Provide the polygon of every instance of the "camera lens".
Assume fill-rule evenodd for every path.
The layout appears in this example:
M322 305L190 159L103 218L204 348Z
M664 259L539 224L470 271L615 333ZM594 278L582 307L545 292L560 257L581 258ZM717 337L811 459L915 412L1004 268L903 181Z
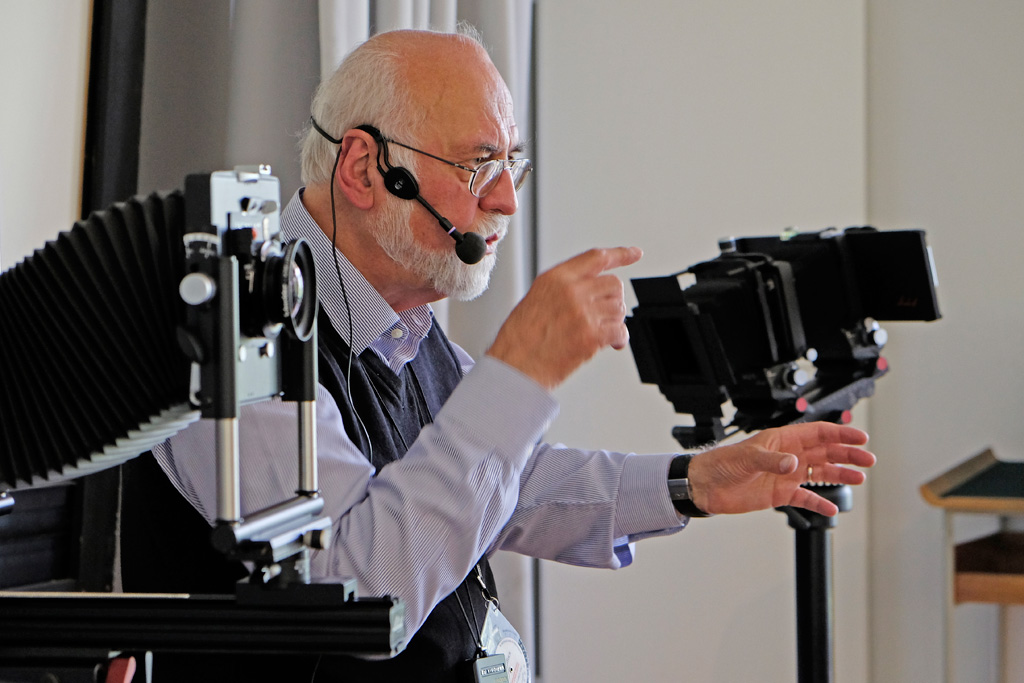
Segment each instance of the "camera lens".
M241 252L238 257L241 267L239 272L240 318L242 334L251 337L276 337L285 328L301 341L306 342L312 334L317 307L315 267L311 250L302 239L282 244L275 239L253 245L256 252Z
M304 301L304 294L305 280L302 272L297 264L293 263L291 269L289 276L287 289L291 304L289 312L289 317L294 319L300 313L302 305Z
M315 267L311 250L306 242L301 239L286 243L282 257L274 259L273 266L268 261L267 268L268 296L272 296L275 291L279 306L269 308L275 308L280 312L280 316L271 322L280 322L301 341L307 341L311 336L316 313L316 284Z

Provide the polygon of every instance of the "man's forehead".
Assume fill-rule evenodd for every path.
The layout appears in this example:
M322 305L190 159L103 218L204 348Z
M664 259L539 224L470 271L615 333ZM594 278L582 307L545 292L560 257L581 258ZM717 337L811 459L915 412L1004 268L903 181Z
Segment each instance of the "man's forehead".
M494 111L481 108L474 112L470 111L459 113L453 112L453 115L442 120L436 128L441 140L451 151L466 158L477 157L502 156L508 153L520 151L520 141L516 124L510 112L507 116L495 115Z
M493 154L503 153L517 146L519 142L511 95L504 81L483 49L477 43L467 44L463 43L431 62L421 62L409 65L409 87L427 116L426 129L436 131L450 145L455 145L466 152Z

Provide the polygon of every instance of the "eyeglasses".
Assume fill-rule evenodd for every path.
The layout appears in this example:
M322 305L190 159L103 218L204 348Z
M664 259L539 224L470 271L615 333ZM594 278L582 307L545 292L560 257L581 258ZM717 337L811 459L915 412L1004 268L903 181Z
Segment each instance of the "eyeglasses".
M389 142L460 169L470 172L469 189L472 194L477 197L484 197L494 188L504 170L509 170L516 192L520 189L533 168L532 162L528 159L494 159L486 161L473 168L448 160L388 138L381 138L385 141Z

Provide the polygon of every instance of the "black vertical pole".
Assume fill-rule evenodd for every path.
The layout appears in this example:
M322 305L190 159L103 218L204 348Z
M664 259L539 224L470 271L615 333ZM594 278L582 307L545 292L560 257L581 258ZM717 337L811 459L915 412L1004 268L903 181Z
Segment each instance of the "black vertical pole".
M134 196L137 190L145 36L146 0L94 0L87 104L82 196L82 217ZM109 591L113 587L116 521L120 475L118 468L81 478L77 485L73 509L76 513L78 584L82 591Z
M797 647L798 683L829 683L833 680L834 668L832 659L833 645L832 633L831 552L829 529L833 525L831 519L812 513L804 513L811 519L811 528L796 530L795 535L796 569Z
M139 157L146 14L147 0L94 0L86 125L85 156L82 201L82 216L107 207L114 202L126 200L136 193Z
M796 625L797 635L797 683L831 683L834 679L833 642L833 618L834 610L832 585L831 530L835 525L835 518L789 507L778 508L786 514L795 534ZM846 485L809 485L814 492L835 504L841 513L852 509L852 488Z

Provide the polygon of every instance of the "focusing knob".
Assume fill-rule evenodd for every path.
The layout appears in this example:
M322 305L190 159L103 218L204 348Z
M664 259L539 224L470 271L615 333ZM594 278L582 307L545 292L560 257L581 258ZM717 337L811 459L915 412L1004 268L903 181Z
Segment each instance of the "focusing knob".
M209 275L199 272L193 272L185 276L181 281L179 285L179 293L183 301L192 306L198 306L211 300L216 295L216 283Z
M864 322L867 333L867 337L869 342L880 348L886 344L888 339L887 331L881 327L877 321L871 318L866 318Z
M802 387L808 384L810 380L810 374L804 369L794 364L792 364L781 373L780 378L782 382L790 387Z
M331 542L331 534L329 529L312 529L305 532L303 536L304 545L313 549L329 549Z

